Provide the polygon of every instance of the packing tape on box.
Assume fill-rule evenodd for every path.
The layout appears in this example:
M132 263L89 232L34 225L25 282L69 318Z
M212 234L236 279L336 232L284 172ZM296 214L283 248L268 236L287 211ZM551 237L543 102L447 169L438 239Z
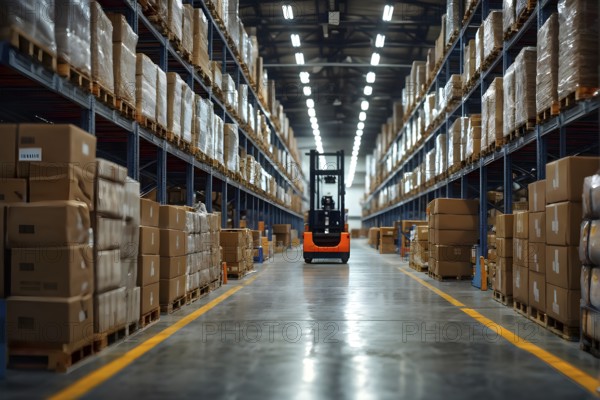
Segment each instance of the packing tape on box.
M542 234L541 233L541 229L540 224L538 219L536 219L535 222L535 227L536 237L539 238L540 238Z
M555 314L560 315L560 309L559 305L557 301L557 291L558 290L554 289L554 298L552 306L552 309Z
M520 288L521 279L520 278L520 269L517 269L516 274L515 280L515 284L516 288Z
M537 253L534 253L533 257L534 263L534 264L538 264L538 258Z
M558 169L559 169L557 165L555 165L555 172L554 177L552 180L553 189L558 189L559 185L559 173Z
M558 213L558 207L555 206L554 209L554 219L552 222L552 231L556 234L557 234L559 230Z
M539 298L539 294L540 294L537 281L534 281L533 284L533 292L535 301L539 303L540 299Z
M558 258L559 249L555 249L555 255L554 259L552 263L552 270L557 274L561 273L560 272L560 264Z

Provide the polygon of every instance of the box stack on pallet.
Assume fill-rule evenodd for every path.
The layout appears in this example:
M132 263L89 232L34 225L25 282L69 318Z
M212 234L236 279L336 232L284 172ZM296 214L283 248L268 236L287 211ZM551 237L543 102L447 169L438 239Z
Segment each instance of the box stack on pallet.
M528 266L528 233L529 227L527 211L514 212L513 227L513 305L515 310L527 317L528 313L529 295L529 288L528 281L529 277Z
M202 261L202 246L200 230L200 214L191 208L185 209L186 219L185 229L186 237L186 286L185 290L187 295L186 302L189 304L198 300L201 296L208 294L208 284L201 288L200 281L200 272Z
M475 200L469 200L438 198L429 203L429 247L430 251L429 268L429 275L437 280L450 279L469 279L472 275L472 267L470 262L471 248L478 240L479 224L478 211L479 203Z
M380 254L394 254L396 251L396 246L395 242L396 236L394 227L380 227L379 244L379 250Z
M249 272L253 270L253 243L252 234L249 229L227 229L220 232L220 242L223 249L223 259L227 264L227 273L229 278L240 279L244 277Z
M528 279L529 287L529 293L528 297L529 303L528 314L531 319L543 322L545 321L546 303L545 291L546 283L546 208L545 202L546 180L541 180L529 185L528 240L528 265L529 275Z
M368 234L368 245L376 249L378 248L379 242L380 229L374 227L369 229Z
M542 123L554 116L559 114L560 106L558 100L558 69L559 63L558 56L559 52L558 33L558 17L557 13L553 13L539 30L537 38L537 55L536 102L537 124Z
M207 220L209 223L209 230L210 244L208 274L210 285L210 289L213 290L221 286L223 280L223 276L221 238L221 213L207 213ZM201 275L206 275L206 272L201 271Z
M411 242L410 250L409 267L416 270L416 271L423 272L427 271L429 259L429 226L417 226L414 232L414 238Z
M179 309L186 304L186 281L187 263L186 248L187 236L185 231L186 227L186 211L182 207L167 205L162 205L159 209L159 217L160 237L159 241L160 267L159 300L162 312L171 313Z
M493 293L494 299L507 306L513 306L513 230L514 214L499 214L496 218L496 245L497 259L495 272L493 282Z
M581 235L579 251L580 260L583 264L581 275L581 340L580 345L582 349L591 353L596 357L600 357L600 229L600 175L596 175L585 178L583 192L583 221L581 227Z
M159 204L148 199L140 199L140 222L138 268L137 282L141 289L140 320L140 327L142 328L160 319L160 306L159 302L160 284L160 255Z
M276 241L273 239L275 243L275 253L281 253L291 245L291 224L273 224L273 234L275 238L276 236Z
M70 125L27 124L13 125L0 125L0 136L4 145L1 151L3 187L9 186L0 209L0 216L6 214L6 246L8 253L6 268L10 268L11 276L7 294L7 337L9 364L14 367L35 367L53 370L65 371L76 361L93 354L94 302L94 277L93 238L90 212L94 207L94 181L96 137ZM47 326L56 327L52 335L47 335ZM17 158L17 154L29 155L25 158L34 161L22 161L24 157Z
M262 239L262 235L261 231L255 230L251 231L253 243L253 259L255 263L263 263L265 258L264 255L263 243Z

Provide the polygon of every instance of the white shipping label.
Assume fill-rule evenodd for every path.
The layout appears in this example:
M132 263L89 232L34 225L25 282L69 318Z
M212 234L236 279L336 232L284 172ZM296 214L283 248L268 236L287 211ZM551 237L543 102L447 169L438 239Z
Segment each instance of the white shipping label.
M155 270L154 261L151 262L150 271L150 276L153 277L155 276Z
M555 168L555 172L553 180L552 179L553 188L556 189L559 187L559 176L558 167L556 164Z
M554 219L552 222L552 230L554 233L558 233L559 229L558 214L558 207L554 207Z
M535 301L539 303L540 299L539 298L539 290L538 285L536 281L534 281L533 284L533 292Z
M533 196L533 201L535 206L538 202L537 199L538 195L537 197L537 191L534 191Z
M151 244L154 246L155 241L154 236L154 232L152 232L151 235Z
M520 270L517 269L517 272L515 280L515 286L518 288L520 288Z
M84 310L80 310L79 315L79 322L82 322L86 320L87 318L86 312Z
M150 292L150 305L153 306L154 302L153 292Z
M554 299L552 307L554 313L560 315L560 309L559 305L557 301L557 292L555 288L554 290Z
M535 221L535 225L536 237L539 238L541 237L541 229L540 225L539 220L536 219Z
M83 155L88 156L89 156L90 152L90 149L88 144L87 143L83 143L82 146L82 151Z
M83 281L85 282L82 282L81 288L81 292L83 293L88 289L89 285L87 281Z
M153 218L153 207L150 207L149 212L150 210L150 218Z
M561 273L560 272L559 262L558 257L558 249L555 249L555 255L554 259L552 263L552 270L557 274Z
M40 148L19 148L18 161L42 161L42 149Z
M177 297L179 297L180 289L180 283L178 279L176 282L176 291Z
M180 245L179 236L176 236L176 249L179 249Z

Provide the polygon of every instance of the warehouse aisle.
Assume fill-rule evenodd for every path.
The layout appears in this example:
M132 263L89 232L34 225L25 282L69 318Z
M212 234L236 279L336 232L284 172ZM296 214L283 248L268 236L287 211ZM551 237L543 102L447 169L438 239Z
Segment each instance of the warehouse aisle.
M8 381L0 384L3 399L24 399L51 395L104 366L108 366L73 387L87 398L105 399L118 394L118 398L235 398L256 399L359 398L363 399L434 398L458 399L473 398L538 398L542 393L545 399L592 398L590 393L531 354L502 339L409 275L418 276L506 328L517 329L521 336L593 376L600 366L599 361L578 350L578 344L564 342L491 300L489 296L473 289L468 282L438 283L410 270L403 263L402 273L397 255L379 255L362 240L354 240L349 265L318 264L306 265L291 253L261 267L257 274L240 283L232 283L179 314L163 318L160 323L67 375L33 372L10 371ZM153 348L148 348L158 332L225 293L231 296ZM140 356L130 365L105 379L126 363L125 353L130 357ZM136 349L140 353L127 352L152 336L151 341ZM234 293L236 286L247 284ZM76 392L62 392L69 397Z

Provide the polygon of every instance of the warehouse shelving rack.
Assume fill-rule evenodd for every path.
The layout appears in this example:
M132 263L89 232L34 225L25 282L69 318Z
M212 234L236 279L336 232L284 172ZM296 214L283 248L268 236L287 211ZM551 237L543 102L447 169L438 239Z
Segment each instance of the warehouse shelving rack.
M156 189L157 201L167 203L167 186L186 188L186 204L192 205L195 193L203 193L207 209L211 213L213 202L210 194L215 194L222 199L222 226L226 227L230 217L234 227L239 227L241 218L245 216L249 228L257 228L259 219L268 226L279 223L288 223L301 232L303 228L303 215L274 202L267 196L223 174L128 118L102 103L95 97L20 53L7 42L0 42L0 122L30 122L71 123L95 135L98 140L98 155L128 167L129 175L141 182L143 193ZM206 84L194 67L181 57L166 37L162 35L143 13L140 5L132 0L98 0L104 11L122 13L139 37L137 51L144 53L166 72L177 72L198 95L213 102L215 113L227 123L238 123L234 117L214 94L211 86ZM271 142L275 151L281 149L291 154L287 145L282 139L237 59L225 36L203 1L182 1L204 10L209 22L209 59L222 62L222 72L230 74L236 82L236 87L243 83L249 86L249 102L266 116L271 132ZM299 182L305 181L299 167L290 175L268 155L243 128L239 127L239 145L261 165L286 190L290 188L304 199ZM227 216L228 203L233 206L233 215Z
M598 136L600 132L600 121L599 117L600 101L598 97L578 102L574 107L562 111L558 115L541 124L535 126L534 130L504 145L500 150L482 157L477 161L448 176L430 187L376 212L369 213L369 204L383 189L399 183L404 173L413 170L424 161L426 152L432 149L439 134L447 134L453 122L459 117L481 113L481 99L495 77L502 77L521 49L527 46L535 46L537 42L537 32L553 12L557 12L557 0L540 0L516 34L504 42L502 49L487 69L481 73L474 86L464 94L461 101L447 112L443 121L410 156L371 192L365 201L365 210L368 214L362 218L365 227L392 226L394 221L409 219L425 219L427 206L430 201L439 197L478 199L480 203L480 220L478 256L487 256L488 209L493 206L505 213L512 213L514 186L521 187L536 180L545 179L545 163L570 155L598 155L600 151ZM502 10L502 0L479 0L474 7L473 12L461 29L459 36L451 45L426 93L443 88L452 74L461 74L463 69L463 50L470 40L475 38L476 32L491 10ZM503 193L503 204L498 207L487 200L487 191L501 189ZM421 99L411 113L405 119L405 123L410 123L419 116L417 110L425 99ZM390 148L378 161L383 164L391 154ZM473 284L479 286L478 269ZM463 2L459 2L461 7L459 15L464 15ZM450 135L447 135L447 148L451 148ZM394 141L400 140L400 131Z

